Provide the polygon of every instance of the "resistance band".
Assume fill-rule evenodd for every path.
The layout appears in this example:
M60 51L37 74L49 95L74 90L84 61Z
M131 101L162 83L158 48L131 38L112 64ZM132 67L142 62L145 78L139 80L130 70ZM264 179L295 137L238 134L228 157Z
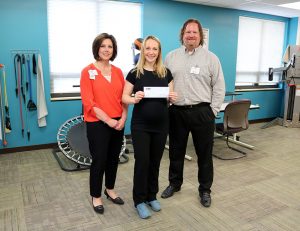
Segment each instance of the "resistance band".
M36 104L34 102L32 98L32 89L31 78L30 61L30 57L28 54L26 59L27 65L27 75L29 82L29 93L30 97L28 102L27 107L29 111L33 111L37 110Z
M19 98L19 102L20 116L21 124L22 128L21 130L23 138L24 136L24 122L23 117L22 100L22 96L21 94L23 86L22 88L21 83L21 75L22 70L21 65L21 56L18 54L16 54L14 58L14 66L17 83L16 90L17 97Z
M25 87L25 79L28 80L28 76L26 74L26 59L24 54L22 54L22 58L21 71L21 79L24 81L21 83L24 90ZM29 141L30 139L30 126L28 118L28 109L26 105L27 101L26 100L26 93L24 93L23 97L24 101L25 117L26 124L27 128L27 137ZM28 82L26 82L26 89L28 89Z
M36 59L35 54L33 54L32 59L32 63L33 67L32 70L34 75L37 75L37 70Z

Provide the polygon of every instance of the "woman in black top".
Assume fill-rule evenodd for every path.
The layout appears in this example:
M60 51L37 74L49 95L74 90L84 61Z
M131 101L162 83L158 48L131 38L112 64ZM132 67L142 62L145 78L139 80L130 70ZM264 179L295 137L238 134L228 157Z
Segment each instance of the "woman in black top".
M167 137L168 131L168 99L171 103L176 100L177 95L173 90L173 78L171 72L164 66L162 62L161 45L159 40L153 36L148 36L144 41L142 45L140 58L135 68L128 73L126 80L122 98L123 103L130 104L135 104L132 115L131 128L131 132L133 144L135 161L133 185L133 196L134 204L137 209L138 213L141 218L147 218L152 216L147 206L148 204L153 211L160 211L160 204L156 197L159 188L158 184L159 168ZM162 87L169 88L167 94L156 95L148 97L144 92L144 87Z

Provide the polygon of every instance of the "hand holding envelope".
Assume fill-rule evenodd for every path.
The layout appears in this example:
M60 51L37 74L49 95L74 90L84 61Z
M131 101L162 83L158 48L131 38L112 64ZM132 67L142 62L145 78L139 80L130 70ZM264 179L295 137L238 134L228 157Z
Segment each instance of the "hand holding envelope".
M147 98L168 98L172 104L173 103L177 100L177 93L172 91L171 93L169 87L144 87L144 97Z
M141 99L143 99L145 95L146 94L142 91L137 91L134 96L134 104L139 103Z
M174 91L170 92L169 93L169 99L170 103L172 103L173 105L174 101L175 103L178 97L177 92L172 92Z

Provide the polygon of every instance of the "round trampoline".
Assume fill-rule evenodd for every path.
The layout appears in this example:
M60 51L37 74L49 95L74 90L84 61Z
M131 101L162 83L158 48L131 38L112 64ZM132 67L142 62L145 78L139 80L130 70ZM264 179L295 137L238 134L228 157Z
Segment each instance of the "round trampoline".
M69 159L77 163L78 164L86 166L90 166L92 162L92 158L89 149L88 141L86 133L86 126L83 119L83 116L77 116L68 120L63 124L61 126L58 131L57 136L57 140L58 146L61 152ZM120 152L119 159L119 163L125 163L129 160L125 153L126 145L126 139L124 135L123 144Z

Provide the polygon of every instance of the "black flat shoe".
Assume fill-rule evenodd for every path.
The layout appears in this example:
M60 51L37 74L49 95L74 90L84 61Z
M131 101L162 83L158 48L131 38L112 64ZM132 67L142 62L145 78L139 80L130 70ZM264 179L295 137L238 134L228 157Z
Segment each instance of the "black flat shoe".
M105 188L104 193L106 195L107 199L109 199L114 203L119 205L123 205L124 203L124 201L119 197L114 198L114 199L110 197L106 190Z
M95 212L101 214L105 213L104 212L104 208L103 205L94 206L93 201L93 196L92 198L92 205L94 209Z
M174 193L180 191L181 188L180 187L178 188L173 187L175 186L169 185L163 192L161 195L161 198L168 198L172 196L173 196Z

